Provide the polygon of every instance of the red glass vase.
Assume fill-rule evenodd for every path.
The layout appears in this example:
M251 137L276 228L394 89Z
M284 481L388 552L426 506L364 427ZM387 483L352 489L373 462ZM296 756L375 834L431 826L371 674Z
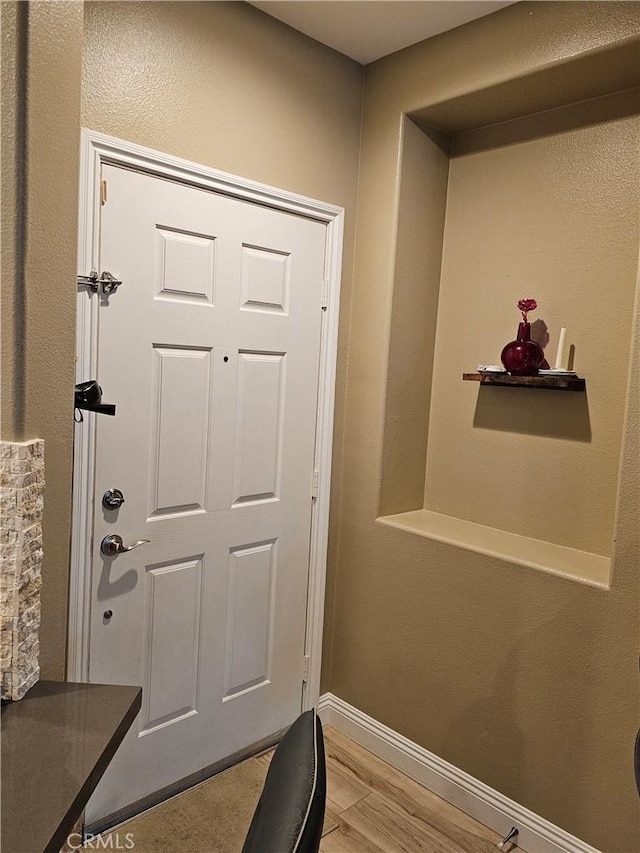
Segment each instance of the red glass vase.
M530 322L522 321L518 327L517 339L504 346L501 355L501 361L507 371L512 375L527 376L534 376L538 374L538 370L544 361L544 353L540 346L530 338Z

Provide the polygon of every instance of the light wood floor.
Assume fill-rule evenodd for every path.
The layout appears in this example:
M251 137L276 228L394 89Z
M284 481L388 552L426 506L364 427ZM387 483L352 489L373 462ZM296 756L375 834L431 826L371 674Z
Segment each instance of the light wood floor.
M496 846L501 839L496 834L377 758L341 733L329 727L324 727L327 762L327 807L321 853L496 853Z
M498 836L377 758L331 727L324 727L327 768L327 807L320 853L497 853ZM133 853L240 853L273 754L273 750L251 758L155 807L112 830L101 839L102 849L120 849L130 839L134 844Z

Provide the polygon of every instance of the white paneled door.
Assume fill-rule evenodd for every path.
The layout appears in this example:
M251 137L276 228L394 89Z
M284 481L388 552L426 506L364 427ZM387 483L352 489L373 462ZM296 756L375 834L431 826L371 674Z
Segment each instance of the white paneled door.
M100 297L98 375L105 401L117 404L116 417L97 415L92 599L89 656L90 681L143 685L143 709L90 803L86 821L91 824L287 727L301 710L326 229L321 222L165 179L109 165L103 167L108 199L101 209L101 266L124 281L114 293ZM101 541L111 533L122 537L124 546L148 540L134 549L110 557L101 553ZM125 499L119 508L104 507L101 497L110 489L120 489Z

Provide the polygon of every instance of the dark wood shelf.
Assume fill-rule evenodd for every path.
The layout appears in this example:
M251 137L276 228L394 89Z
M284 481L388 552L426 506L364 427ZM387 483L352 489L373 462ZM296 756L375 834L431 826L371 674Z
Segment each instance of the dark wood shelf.
M586 388L585 379L577 376L551 376L547 375L529 376L514 376L507 373L463 373L462 378L467 381L476 381L483 385L544 389L552 390L585 392Z

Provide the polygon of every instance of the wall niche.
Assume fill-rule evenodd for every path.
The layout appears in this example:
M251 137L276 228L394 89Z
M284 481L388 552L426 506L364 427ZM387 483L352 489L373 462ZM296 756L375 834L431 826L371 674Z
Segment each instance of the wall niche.
M391 322L379 521L420 535L599 586L609 584L638 267L640 165L638 161L640 84L635 47L619 46L443 103L429 105L403 117L395 267ZM547 359L553 363L560 327L566 327L576 370L587 379L587 394L560 394L542 390L490 387L460 381L480 363L499 363L501 347L515 336L519 315L514 303L521 297L536 297L540 308L530 319L544 322L548 338Z

